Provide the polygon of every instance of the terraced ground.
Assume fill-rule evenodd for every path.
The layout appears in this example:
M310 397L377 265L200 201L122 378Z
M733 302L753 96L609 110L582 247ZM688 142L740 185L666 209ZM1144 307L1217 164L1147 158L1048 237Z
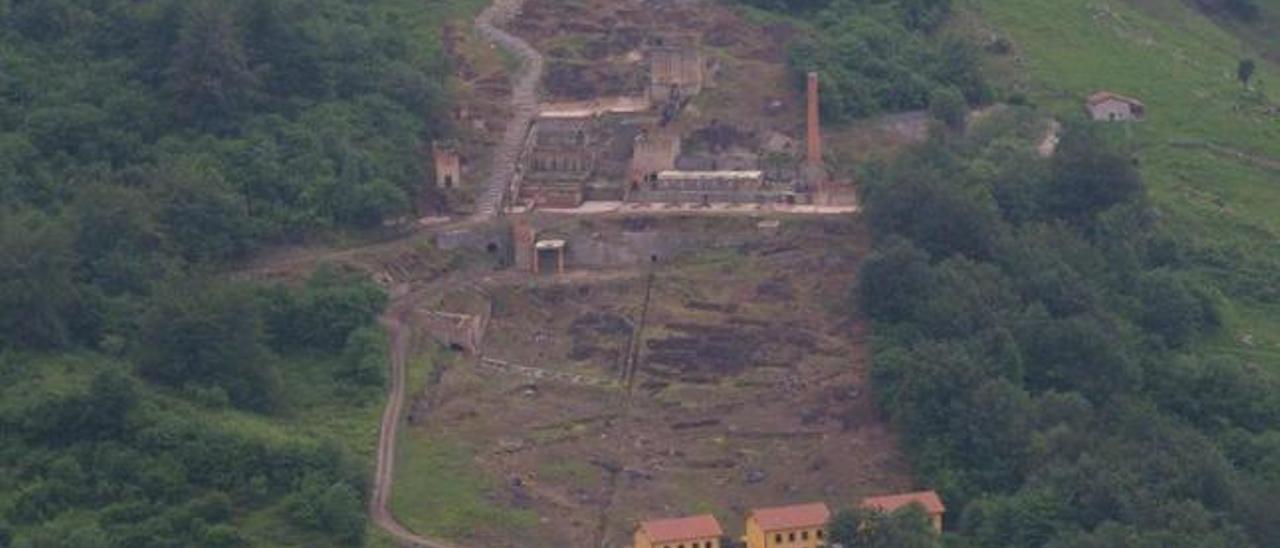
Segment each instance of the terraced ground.
M1280 372L1280 299L1275 282L1280 275L1280 102L1280 65L1264 60L1274 42L1258 38L1256 28L1237 36L1238 24L1218 24L1179 0L962 0L958 25L987 37L992 32L1009 38L1015 47L1010 55L993 57L992 70L1006 91L1019 93L1064 118L1083 116L1082 98L1091 92L1106 89L1138 97L1146 103L1149 115L1143 123L1108 128L1114 138L1132 148L1155 201L1168 220L1195 240L1201 262L1211 264L1214 256L1244 256L1244 268L1200 267L1204 282L1223 292L1226 330L1202 348L1203 352L1236 354ZM1245 89L1236 78L1237 62L1246 57L1260 60L1252 89ZM1280 2L1262 2L1266 27L1280 15Z

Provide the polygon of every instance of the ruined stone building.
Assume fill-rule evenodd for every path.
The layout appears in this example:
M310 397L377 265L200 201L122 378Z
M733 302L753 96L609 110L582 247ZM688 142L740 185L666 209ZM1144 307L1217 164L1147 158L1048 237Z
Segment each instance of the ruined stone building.
M696 95L703 89L705 74L705 59L697 39L692 36L673 35L654 37L647 50L650 71L649 98L655 102L678 102Z
M462 183L461 157L455 142L433 142L432 150L435 180L438 187L442 189L450 190L460 187Z
M675 160L679 154L681 142L680 136L672 132L650 131L645 131L635 137L628 177L628 181L632 189L638 188L641 184L654 180L659 172L668 171L675 169Z
M596 168L597 158L595 116L561 116L557 117L541 117L535 120L530 137L530 145L525 154L523 169L523 181L520 187L520 201L543 207L575 207L583 203L585 182L593 175Z
M634 202L663 203L699 203L709 205L714 203L763 204L767 203L792 204L806 202L806 197L795 192L790 184L775 185L766 182L762 171L676 171L661 171L647 181L636 186L627 193L627 201Z
M1129 121L1142 120L1145 116L1145 105L1137 99L1106 91L1100 91L1089 96L1086 102L1086 108L1091 119L1095 121Z

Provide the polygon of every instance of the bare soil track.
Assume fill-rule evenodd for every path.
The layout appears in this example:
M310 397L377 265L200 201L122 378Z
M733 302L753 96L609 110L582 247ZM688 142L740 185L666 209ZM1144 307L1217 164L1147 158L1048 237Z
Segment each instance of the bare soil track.
M370 501L370 515L375 524L385 530L400 542L412 546L428 548L457 548L452 543L420 536L407 529L396 520L389 507L389 501L394 478L397 435L405 400L406 363L412 334L406 317L412 309L414 294L404 294L396 299L381 320L390 334L391 346L389 354L391 366L387 403L381 422L374 483Z

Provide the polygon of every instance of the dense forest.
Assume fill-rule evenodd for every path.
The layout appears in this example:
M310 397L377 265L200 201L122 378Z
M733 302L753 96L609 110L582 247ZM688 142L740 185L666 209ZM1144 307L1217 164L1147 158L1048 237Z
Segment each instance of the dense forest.
M842 122L879 113L924 109L937 102L959 96L972 105L991 100L992 92L981 73L977 48L965 40L945 33L941 29L951 11L951 0L738 0L742 3L761 9L797 15L812 29L790 46L789 59L799 83L808 71L818 71L823 77L822 107L825 119Z
M902 429L920 482L944 492L954 516L948 546L1228 547L1273 546L1280 537L1280 521L1270 509L1280 504L1280 388L1272 375L1231 358L1198 356L1192 343L1219 328L1218 289L1194 282L1187 272L1204 254L1169 228L1146 198L1143 182L1129 159L1086 126L1069 125L1053 160L1041 159L1027 146L1041 127L1033 111L1017 109L1000 115L962 137L941 130L925 145L868 173L867 215L878 240L853 301L875 324L873 381L883 408ZM1222 283L1248 285L1249 281L1226 278Z
M366 229L411 211L421 181L421 144L443 130L444 61L422 18L422 2L317 0L4 0L0 7L0 231L0 472L0 545L53 547L238 546L247 542L240 522L259 509L281 517L282 526L319 532L322 542L363 543L366 469L340 444L305 436L273 437L204 416L202 409L267 417L295 413L281 371L309 370L319 389L353 405L376 401L384 383L385 338L374 322L387 297L363 277L328 268L297 286L231 282L220 272L264 244L299 240L330 229Z

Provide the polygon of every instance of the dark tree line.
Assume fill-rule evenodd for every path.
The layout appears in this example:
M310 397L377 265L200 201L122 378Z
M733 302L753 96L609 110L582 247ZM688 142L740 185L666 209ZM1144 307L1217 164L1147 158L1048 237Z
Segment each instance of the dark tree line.
M817 71L823 79L822 108L827 119L839 121L882 113L933 108L952 125L960 124L967 105L990 101L992 92L980 72L978 50L965 41L939 32L951 13L951 0L738 0L748 5L797 15L813 25L814 31L796 40L790 47L790 63L799 82L807 72Z
M973 130L968 137L938 136L895 162L868 172L867 215L879 241L863 269L856 305L875 322L874 381L883 407L902 428L921 481L943 492L953 512L947 546L1186 546L1273 546L1280 533L1280 519L1261 509L1279 505L1280 391L1274 376L1231 358L1202 354L1195 342L1219 329L1216 290L1191 275L1200 253L1167 226L1146 199L1143 184L1132 163L1084 127L1069 127L1053 160L1039 159L1031 148L1038 127L1029 113L1014 111Z

